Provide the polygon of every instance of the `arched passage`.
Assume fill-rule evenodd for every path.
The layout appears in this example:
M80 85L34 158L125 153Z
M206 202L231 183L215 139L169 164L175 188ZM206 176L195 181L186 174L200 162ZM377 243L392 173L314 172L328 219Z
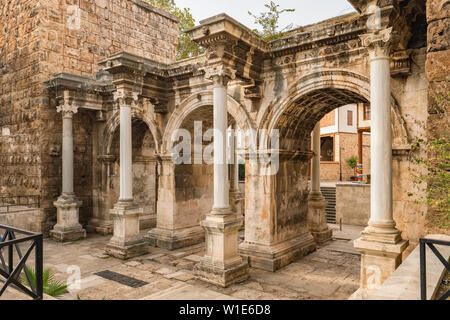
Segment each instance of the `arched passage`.
M140 229L149 229L155 227L156 223L156 208L158 192L158 187L157 156L159 148L160 135L155 123L142 114L141 110L133 108L132 113L132 153L133 191L134 201L143 211L140 217ZM106 125L103 133L102 154L100 158L102 167L101 172L101 194L99 208L100 212L101 228L97 228L103 232L111 233L112 229L110 211L119 200L120 188L120 120L119 111L115 112Z
M249 257L250 264L254 267L274 271L288 264L298 257L306 254L316 247L308 226L308 198L310 193L308 183L308 166L312 156L310 141L309 137L316 124L327 114L333 110L348 104L367 103L370 99L370 91L369 80L365 77L352 72L341 70L321 70L302 77L288 89L288 94L283 98L275 100L260 111L258 116L259 130L266 129L268 133L260 143L260 150L270 150L270 133L279 129L279 170L274 175L264 175L264 163L247 163L246 222L245 241L240 247L241 254ZM392 97L393 130L396 137L394 147L402 147L407 139L407 132L396 102Z
M194 130L195 122L201 123L203 136L207 130L213 129L213 97L211 92L205 91L189 97L179 105L172 115L166 127L163 140L159 189L157 217L157 228L149 233L150 244L172 250L204 241L204 230L200 227L200 223L211 210L213 205L213 179L214 173L212 164L208 164L202 159L198 160L198 154L194 154L195 150L193 146L191 147L191 163L174 164L172 157L173 147L181 141L173 143L172 138L173 134L180 129L187 131L190 135L192 145L194 141ZM241 128L255 128L245 108L228 96L228 126L236 125ZM203 141L203 154L212 141Z

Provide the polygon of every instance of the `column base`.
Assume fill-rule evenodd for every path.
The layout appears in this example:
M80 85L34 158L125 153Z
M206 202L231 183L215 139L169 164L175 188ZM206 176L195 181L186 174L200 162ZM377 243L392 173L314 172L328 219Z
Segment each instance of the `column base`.
M362 238L355 240L354 247L361 252L361 280L360 293L374 292L379 289L386 279L399 267L402 262L402 255L410 243L406 240L401 240L396 244L391 243L371 241L366 240L364 234Z
M110 256L123 260L127 260L144 255L148 253L148 244L144 242L140 242L132 245L127 246L121 245L117 245L110 243L106 246L105 252Z
M50 236L53 240L61 242L74 241L86 238L86 232L83 228L79 222L79 209L83 203L73 195L61 195L58 199L54 204L57 209L57 223L54 227L50 232Z
M194 272L197 279L223 287L227 287L235 283L245 281L249 276L247 259L240 257L238 253L238 231L242 224L243 218L234 214L228 209L214 209L201 224L205 231L206 237L206 254L199 264L194 267Z
M170 230L158 228L154 229L149 232L145 238L150 245L150 246L162 248L170 251L187 247L201 243L205 242L205 233L202 227L198 226L199 227L186 228L175 230Z
M222 287L227 287L233 284L238 283L245 281L249 278L249 267L247 259L240 258L241 262L239 262L234 266L229 267L226 269L221 268L213 265L207 260L202 261L194 267L194 272L197 279L209 283Z
M322 245L332 240L333 233L331 229L329 229L321 232L317 232L311 231L311 233L313 237L317 244Z
M316 193L311 193L308 202L308 225L309 229L317 244L322 245L328 241L332 240L332 230L328 228L326 217L326 207L327 203L321 192Z
M113 221L95 219L91 219L86 229L88 233L96 233L105 236L114 234L113 233Z
M114 225L114 234L105 250L108 255L124 260L143 255L148 253L148 246L144 238L140 236L139 220L142 210L132 201L119 201L111 211L111 216L113 217Z
M239 246L239 253L243 256L248 258L251 267L268 271L273 272L280 269L301 257L305 256L316 250L316 244L314 238L308 233L299 237L274 245L262 245L245 242Z

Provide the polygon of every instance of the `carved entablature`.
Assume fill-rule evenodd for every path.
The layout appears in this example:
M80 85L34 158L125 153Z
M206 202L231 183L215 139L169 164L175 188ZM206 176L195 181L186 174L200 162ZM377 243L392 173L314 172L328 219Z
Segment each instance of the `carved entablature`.
M391 58L391 74L394 78L395 77L407 76L411 74L411 56L409 51L407 50L403 50L405 51L398 51L393 54Z
M167 114L168 112L168 101L156 98L154 99L149 99L149 103L155 114Z
M269 43L269 51L272 57L278 57L293 54L300 51L305 51L324 46L330 46L356 39L358 39L358 35L366 32L366 18L354 14L350 14L345 21L337 22L334 24L328 24L321 26L320 24L313 26L316 28L300 28L289 33L289 35L281 39L273 41Z
M262 85L263 81L261 80L253 80L247 85L243 85L245 98L254 101L258 101L262 99L263 98L263 94Z
M389 29L378 30L371 33L365 34L360 36L362 43L368 50L370 57L370 59L389 58L391 53L397 46L399 41L399 37L393 30L393 28L387 28Z
M96 79L64 73L54 75L50 80L43 82L50 94L51 101L55 101L57 105L65 105L70 99L70 104L73 104L80 108L90 110L97 111L104 110L104 104L110 97L113 87L111 83L102 79Z

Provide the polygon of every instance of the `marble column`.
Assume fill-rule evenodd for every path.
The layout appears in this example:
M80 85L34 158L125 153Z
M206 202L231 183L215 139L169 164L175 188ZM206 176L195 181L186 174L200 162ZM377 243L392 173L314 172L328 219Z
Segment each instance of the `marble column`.
M140 236L140 231L139 218L143 211L134 201L132 187L133 176L132 167L132 129L131 104L134 100L128 97L123 90L118 90L115 94L115 99L120 108L120 197L118 202L111 211L111 215L113 219L114 227L113 236L106 248L106 252L110 255L122 259L127 259L142 255L148 252L146 243L143 237Z
M239 188L239 162L237 146L238 146L238 129L236 125L234 125L230 137L230 149L231 155L230 174L230 192L229 190L230 198L230 203L232 211L239 215L243 216L243 202L244 198L242 193Z
M227 98L227 82L235 78L235 71L222 66L211 67L206 70L206 77L214 82L213 96L214 124L214 205L212 210L201 224L205 231L206 237L206 253L202 260L195 266L194 271L198 279L224 287L228 286L234 283L246 280L248 276L248 262L240 257L238 253L238 231L243 222L243 218L231 210L229 203L229 192L228 169L226 146L227 137L226 132L228 123Z
M362 253L361 266L361 290L376 291L382 284L402 262L402 254L408 246L408 241L402 240L400 231L396 229L396 225L393 218L392 177L392 154L391 99L390 53L396 43L396 36L390 28L361 36L363 44L367 47L370 57L371 105L372 111L371 130L371 175L372 179L371 186L371 209L369 225L362 234L361 238L356 240L354 246Z
M315 240L318 244L322 244L332 239L332 230L328 228L326 217L326 207L327 203L321 192L320 185L320 158L321 154L320 141L320 122L318 122L315 127L312 134L311 139L312 150L314 154L312 161L311 172L311 190L308 201L308 227Z
M82 239L86 237L86 232L79 222L79 209L83 203L75 197L74 188L74 153L73 130L72 122L74 114L78 113L78 107L66 103L57 107L57 112L62 114L63 119L62 128L63 126L62 151L62 194L54 204L57 209L57 223L50 232L50 236L55 240L64 242Z

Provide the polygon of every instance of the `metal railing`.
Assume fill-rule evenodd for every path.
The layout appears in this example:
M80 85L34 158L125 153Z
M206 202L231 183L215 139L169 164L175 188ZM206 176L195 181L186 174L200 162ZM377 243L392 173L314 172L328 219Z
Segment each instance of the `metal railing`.
M447 258L446 260L434 245L450 246L450 242L438 240L428 239L420 239L420 271L421 293L421 300L427 300L427 289L426 266L426 245L430 248L434 254L440 261L445 267L448 272L450 272L450 265ZM450 290L449 290L442 296L437 300L445 300L450 297Z
M0 296L2 296L8 286L12 285L34 299L39 300L43 300L43 235L14 228L8 226L0 225L1 234L0 235L0 277L5 279L4 283L0 290ZM34 270L35 276L34 279L25 265L33 250L35 251L35 268ZM24 272L24 276L31 288L27 288L20 279L22 275L22 269ZM19 245L28 243L31 242L23 255ZM14 266L14 248L20 261ZM5 248L7 252L8 263L6 263L4 255ZM18 238L17 239L16 233L24 237Z
M15 207L39 208L40 208L40 203L41 199L39 195L33 195L29 196L23 195L19 195L21 196L12 196L0 197L0 209L2 208L6 208L6 213L10 212L10 208ZM0 210L0 214L1 213L5 211Z

